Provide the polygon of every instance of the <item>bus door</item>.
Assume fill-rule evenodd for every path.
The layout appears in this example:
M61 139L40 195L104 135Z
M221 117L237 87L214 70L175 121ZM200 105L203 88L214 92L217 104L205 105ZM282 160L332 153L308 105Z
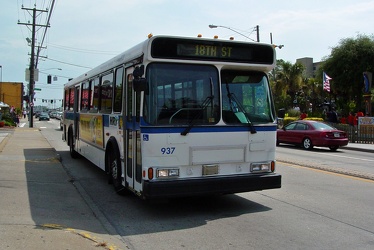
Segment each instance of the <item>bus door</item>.
M79 110L78 110L80 99L79 101L80 91L80 86L76 86L74 90L74 104L73 108L74 116L74 139L80 138L78 137L78 131L79 133L78 128L79 120L78 115Z
M141 153L140 128L140 92L135 92L133 89L133 68L128 68L125 73L126 77L126 99L125 134L125 151L127 154L125 165L125 178L128 183L129 188L133 189L137 191L141 191L142 169Z

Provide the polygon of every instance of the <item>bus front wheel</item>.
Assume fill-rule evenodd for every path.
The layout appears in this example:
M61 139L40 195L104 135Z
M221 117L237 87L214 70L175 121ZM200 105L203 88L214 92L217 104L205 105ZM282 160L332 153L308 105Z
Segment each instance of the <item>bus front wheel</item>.
M122 178L121 163L119 155L119 150L117 146L116 146L111 145L108 149L107 147L107 163L106 161L108 172L108 182L112 184L113 184L114 187L116 192L122 194L125 188L122 184Z

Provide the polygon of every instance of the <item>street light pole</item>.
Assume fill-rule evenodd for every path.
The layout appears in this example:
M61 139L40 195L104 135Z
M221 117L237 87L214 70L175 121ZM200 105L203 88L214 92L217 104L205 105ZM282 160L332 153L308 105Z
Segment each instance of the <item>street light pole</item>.
M251 41L256 41L251 38L231 28L226 26L216 25L211 25L213 24L209 25L209 28L217 28L219 27L228 29L234 32L243 36L248 39L253 40Z
M281 49L285 46L283 45L277 45L273 44L272 32L271 34L270 32L270 40L271 44L274 48L278 48Z

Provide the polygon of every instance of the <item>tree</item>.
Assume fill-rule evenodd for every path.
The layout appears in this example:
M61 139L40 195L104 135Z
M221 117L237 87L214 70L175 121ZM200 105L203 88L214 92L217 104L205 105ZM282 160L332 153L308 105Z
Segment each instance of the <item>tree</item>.
M342 39L339 45L332 48L331 54L324 61L321 66L321 70L318 74L321 80L322 78L322 71L324 71L332 78L331 85L331 96L335 99L338 106L346 113L352 111L352 102L354 102L357 110L364 110L363 90L364 86L363 81L363 72L367 71L374 72L374 36L358 35L356 39L350 38Z
M274 94L275 103L278 108L282 107L289 108L298 103L298 97L302 92L302 88L303 79L302 75L304 68L303 64L297 63L293 64L289 62L282 60L277 60L277 65L273 72L272 71L271 79L273 79L272 84L272 90Z

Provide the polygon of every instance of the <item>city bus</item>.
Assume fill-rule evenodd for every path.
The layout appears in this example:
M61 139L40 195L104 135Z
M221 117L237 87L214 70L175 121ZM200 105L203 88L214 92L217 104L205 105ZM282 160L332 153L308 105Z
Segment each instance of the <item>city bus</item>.
M149 35L148 39L82 75L67 82L64 86L63 138L69 147L71 158L82 156L104 171L118 193L133 193L144 199L168 198L203 195L229 194L279 188L281 187L281 176L275 169L276 130L277 126L275 110L267 73L271 71L275 65L275 51L272 45L214 38L165 36L155 36Z

